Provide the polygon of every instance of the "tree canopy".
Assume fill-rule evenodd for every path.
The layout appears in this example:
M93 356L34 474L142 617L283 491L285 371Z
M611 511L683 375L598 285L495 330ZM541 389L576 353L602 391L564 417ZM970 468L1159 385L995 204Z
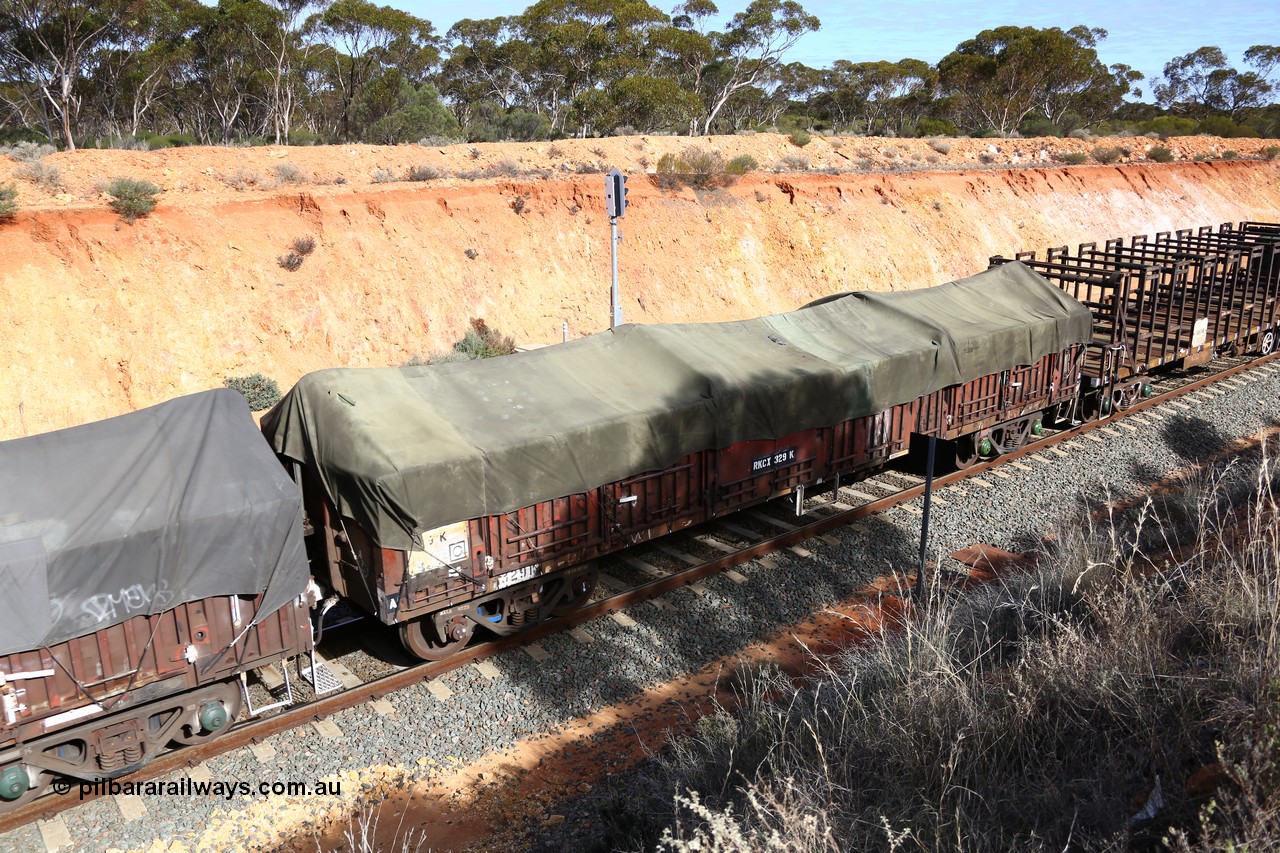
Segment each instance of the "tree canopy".
M978 32L934 64L917 59L838 60L825 70L786 60L788 52L822 24L796 0L748 0L739 11L722 10L711 0L683 0L668 11L645 0L538 0L518 15L457 21L441 36L430 21L370 0L179 0L8 0L0 5L0 140L43 139L69 148L84 144L148 144L353 141L396 143L431 137L483 140L602 135L619 131L707 134L775 126L882 135L941 133L1053 133L1125 125L1160 133L1210 127L1222 132L1275 135L1280 128L1280 110L1274 103L1280 47L1256 44L1245 51L1238 69L1218 47L1206 46L1170 60L1149 87L1155 104L1140 105L1142 75L1123 64L1104 65L1097 53L1106 31L1082 25L1068 29L1003 26Z

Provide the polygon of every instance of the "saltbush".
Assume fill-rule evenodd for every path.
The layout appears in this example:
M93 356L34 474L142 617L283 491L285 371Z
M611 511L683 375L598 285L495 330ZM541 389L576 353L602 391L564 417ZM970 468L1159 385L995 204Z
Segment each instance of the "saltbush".
M427 165L418 165L409 167L406 176L407 180L413 182L421 182L438 179L446 176L447 173L435 167Z
M1095 147L1091 153L1091 155L1095 161L1101 164L1107 165L1116 163L1124 156L1124 152L1120 148L1112 147Z
M16 201L17 191L15 185L11 184L0 185L0 221L12 218L17 210L17 205Z
M1173 161L1174 157L1169 148L1162 146L1154 146L1147 151L1146 156L1148 160L1160 163L1168 163Z
M127 178L116 178L106 188L106 193L111 196L110 207L127 222L131 223L153 211L156 203L156 197L161 191L159 187L146 181Z
M1082 165L1088 161L1089 156L1082 152L1067 152L1055 156L1059 161L1067 165Z
M24 164L38 163L47 155L55 153L56 149L52 145L28 141L20 141L10 145L0 146L0 155L6 155Z
M732 184L736 177L759 167L757 161L749 155L740 156L727 163L719 152L690 145L679 155L665 153L659 158L653 180L661 189L677 189L682 183L696 189L708 189Z
M274 173L278 184L285 185L295 185L307 183L307 179L303 172L295 165L287 163L281 163L274 168Z
M455 343L453 350L470 358L477 359L511 354L515 352L515 342L512 336L503 334L495 328L489 326L483 318L471 318L470 327L461 340Z
M799 147L805 147L811 140L811 136L807 131L800 129L796 129L788 136L791 143Z
M19 178L28 180L51 192L55 192L65 189L60 170L56 165L35 160L27 162L15 169L14 175Z
M224 380L224 385L237 391L245 397L251 411L261 411L269 408L281 400L281 393L277 382L259 372L244 377L229 377Z

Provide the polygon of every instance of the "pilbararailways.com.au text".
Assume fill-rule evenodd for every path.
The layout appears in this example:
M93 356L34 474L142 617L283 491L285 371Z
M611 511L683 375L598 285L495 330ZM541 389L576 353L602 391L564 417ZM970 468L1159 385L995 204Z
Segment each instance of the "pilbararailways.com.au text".
M191 797L215 797L230 800L240 797L265 796L341 796L341 780L322 780L311 783L303 781L265 781L258 783L234 780L195 780L186 777L167 781L158 780L134 782L111 780L72 784L60 779L54 786L57 793L64 794L77 787L81 798L122 795Z

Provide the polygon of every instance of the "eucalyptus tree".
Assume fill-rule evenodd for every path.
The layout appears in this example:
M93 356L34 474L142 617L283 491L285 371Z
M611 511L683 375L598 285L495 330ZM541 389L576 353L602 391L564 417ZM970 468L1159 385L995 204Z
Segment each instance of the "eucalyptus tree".
M6 0L0 6L0 69L8 80L19 87L30 87L43 105L43 123L51 142L56 141L50 116L58 122L64 144L70 151L76 148L77 118L83 104L82 81L92 69L99 47L110 38L130 4L129 0Z
M353 122L353 103L360 97L366 102L378 101L376 94L365 89L386 75L391 75L380 84L384 93L399 92L399 80L403 78L413 86L424 82L439 60L438 40L429 21L388 6L378 6L366 0L337 0L311 17L306 24L306 32L334 49L324 54L331 60L330 78L340 95L340 115L337 122L339 134L346 139L358 138L366 127L386 114L395 98L382 98L383 110L381 116L367 111L363 116L366 125L357 128Z
M577 131L583 136L604 120L609 101L606 89L624 78L640 74L648 75L652 59L649 43L652 33L670 25L667 15L644 0L540 0L520 15L520 36L530 44L531 94L539 111L545 111L555 128L564 129L571 115L577 122Z
M938 74L934 67L920 60L908 58L897 62L881 61L855 63L838 59L828 71L822 73L820 92L812 98L813 106L830 118L834 126L850 128L861 133L881 133L902 134L909 132L932 107L936 97Z
M463 19L454 24L446 34L445 41L449 52L440 69L441 92L451 104L460 124L469 124L476 105L486 102L496 102L505 111L521 105L535 109L537 105L530 96L532 85L532 47L521 36L521 23L518 17L507 16L481 20Z
M1241 110L1264 105L1273 88L1267 78L1280 60L1280 48L1256 44L1245 52L1245 59L1258 70L1240 71L1230 65L1223 51L1215 46L1204 46L1187 54L1172 59L1163 67L1164 77L1152 88L1160 106L1201 119L1212 112L1224 112L1234 118Z
M1076 27L1069 30L1006 26L983 31L963 43L938 63L941 89L956 109L958 122L971 129L986 128L1008 135L1031 113L1039 110L1052 119L1083 107L1097 112L1097 103L1110 104L1113 111L1141 76L1124 66L1104 67L1096 55L1096 43L1107 35L1105 30Z
M712 35L718 56L709 67L713 80L707 87L704 101L706 109L702 130L704 135L709 133L720 112L734 95L749 88L761 89L770 74L780 63L781 58L804 34L820 29L820 22L817 17L806 12L797 0L753 0L745 10L735 15L724 32Z
M136 135L144 129L144 121L157 112L165 101L173 100L180 78L179 68L190 59L192 39L202 19L201 13L204 8L197 0L143 0L132 5L129 15L124 16L108 41L98 49L90 80L97 118L111 135L120 136Z

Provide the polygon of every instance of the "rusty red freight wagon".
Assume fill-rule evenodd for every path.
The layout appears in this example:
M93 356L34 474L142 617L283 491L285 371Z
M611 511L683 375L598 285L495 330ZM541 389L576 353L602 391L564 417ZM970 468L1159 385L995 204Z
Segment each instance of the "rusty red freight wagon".
M92 781L124 774L146 762L167 746L208 740L227 730L242 708L244 672L310 651L309 578L302 539L300 494L261 439L241 395L222 389L182 398L113 419L0 444L0 805L11 808L36 796L58 775Z
M629 545L782 495L798 496L865 476L908 452L912 433L957 441L959 464L1016 447L1075 399L1090 312L1022 264L1012 264L938 287L901 293L848 293L785 314L732 323L626 326L561 346L484 361L405 368L327 370L305 376L262 421L268 440L303 488L310 555L316 580L400 630L406 648L424 658L442 658L462 648L477 628L505 635L585 601L594 583L594 560Z

